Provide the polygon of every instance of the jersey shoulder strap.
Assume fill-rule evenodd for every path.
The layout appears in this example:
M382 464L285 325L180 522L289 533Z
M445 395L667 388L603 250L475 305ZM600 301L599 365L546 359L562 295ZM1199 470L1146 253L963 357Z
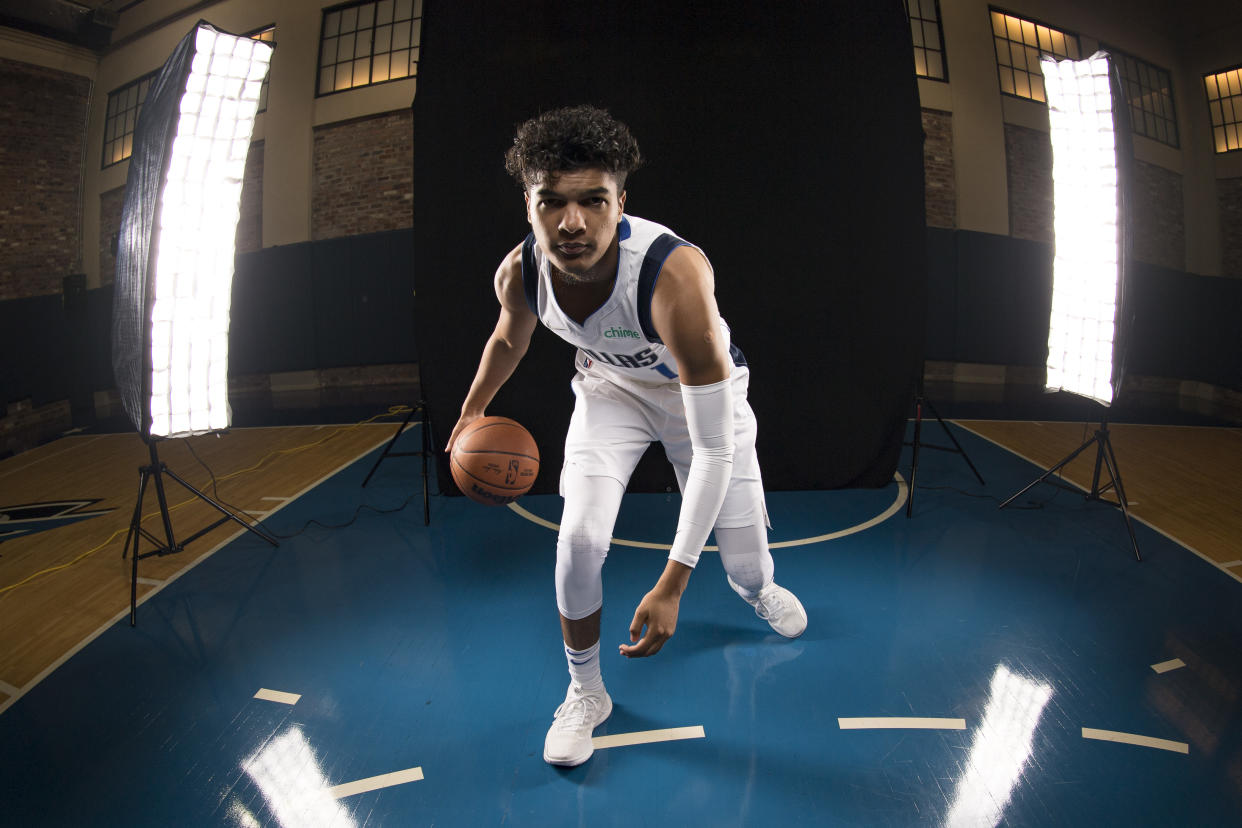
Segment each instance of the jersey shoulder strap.
M527 303L533 313L538 317L538 292L539 272L534 253L536 242L534 234L530 232L524 242L522 248L521 261L523 288Z
M636 308L642 332L649 342L662 343L651 320L651 303L657 279L669 255L678 247L690 243L668 232L657 237L647 250L640 268L637 285Z

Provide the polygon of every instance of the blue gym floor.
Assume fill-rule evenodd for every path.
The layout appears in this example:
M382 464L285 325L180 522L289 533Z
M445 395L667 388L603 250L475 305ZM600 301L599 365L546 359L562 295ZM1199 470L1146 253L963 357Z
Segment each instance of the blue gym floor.
M605 570L604 675L616 708L597 736L686 728L680 739L604 748L579 769L555 769L541 760L542 739L568 682L553 594L554 532L513 510L435 496L430 527L423 527L420 498L393 515L364 512L346 529L311 528L274 550L246 533L139 606L136 629L122 621L89 644L0 716L4 825L251 826L585 826L1242 825L1242 619L1237 582L1146 526L1135 526L1144 560L1136 563L1118 512L1045 484L1002 512L996 503L1036 477L1036 467L954 426L988 484L980 487L959 456L923 452L912 519L905 518L903 488L769 494L776 559L777 580L801 596L810 626L797 641L780 639L727 586L717 556L706 552L683 600L677 635L652 659L629 661L617 654L635 605L663 567L663 550L615 545ZM391 508L417 490L416 460L385 462L366 490L359 486L374 457L364 458L265 521L270 530L289 535L310 520L344 524L360 502ZM619 539L660 544L671 538L678 502L672 495L628 495L617 528ZM518 502L534 518L557 521L560 499L543 495ZM1145 745L1085 737L1096 731L1130 734ZM396 772L363 792L331 788ZM297 695L274 701L255 697L261 689Z

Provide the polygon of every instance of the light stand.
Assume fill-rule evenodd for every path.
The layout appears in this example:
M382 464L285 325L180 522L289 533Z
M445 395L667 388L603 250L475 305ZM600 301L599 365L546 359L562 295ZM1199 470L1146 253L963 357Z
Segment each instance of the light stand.
M383 460L392 457L401 457L418 456L422 458L422 469L424 520L424 526L430 525L429 499L429 477L428 464L432 454L432 443L429 430L430 426L425 403L421 400L409 409L404 419L369 471L361 485L365 487ZM421 430L421 450L412 452L407 451L399 452L391 451L398 439L404 432L416 414L419 416L419 426Z
M122 555L132 552L130 624L136 624L137 566L139 558L178 553L188 544L230 519L275 546L277 541L186 482L159 460L156 441L224 431L232 422L228 399L228 334L236 236L243 177L263 81L267 75L274 45L221 31L200 20L180 42L152 80L135 127L119 236L113 308L112 365L123 407L149 449L150 464L140 468L139 493ZM179 544L174 536L163 479L166 475L224 516ZM163 541L142 527L142 506L148 482L154 482L164 533ZM141 537L156 545L154 551L139 553Z
M960 454L982 486L987 484L959 442L940 416L929 398L924 393L921 378L915 398L915 419L913 440L905 445L911 445L913 449L912 462L906 511L906 517L911 518L915 492L915 483L918 469L920 448L926 448ZM922 409L925 404L953 444L954 448L932 444L921 443Z
M1109 431L1107 411L1121 385L1129 336L1124 312L1129 250L1129 164L1134 152L1119 78L1108 53L1098 52L1084 61L1058 61L1045 57L1041 61L1048 101L1053 158L1055 256L1046 386L1050 390L1065 390L1095 401L1101 408L1101 425L1087 441L1002 504L1001 509L1094 446L1096 451L1092 486L1086 497L1120 507L1137 561L1142 561ZM1101 497L1110 487L1118 494L1115 502ZM1100 486L1102 469L1107 469L1110 483Z
M123 558L130 553L130 543L132 539L130 627L136 625L138 561L150 557L179 553L190 543L224 523L231 520L275 547L279 545L276 539L258 527L246 523L235 513L189 483L159 460L156 440L148 441L150 463L139 468L140 478L137 500L123 550ZM220 512L224 516L178 543L175 539L163 482L164 474L171 478L185 489ZM160 539L142 527L142 507L148 482L154 483L166 544L162 546ZM139 552L140 537L153 544L156 548L143 554Z
M1111 442L1106 408L1102 415L1100 426L1092 437L1021 490L1000 504L999 508L1004 508L1032 488L1058 472L1090 447L1095 446L1097 451L1091 488L1085 496L1087 500L1096 500L1120 508L1129 534L1136 560L1142 560L1128 509L1128 505L1119 469ZM1110 481L1104 487L1100 486L1102 468L1108 470ZM1117 493L1117 501L1109 500L1101 496L1111 488Z

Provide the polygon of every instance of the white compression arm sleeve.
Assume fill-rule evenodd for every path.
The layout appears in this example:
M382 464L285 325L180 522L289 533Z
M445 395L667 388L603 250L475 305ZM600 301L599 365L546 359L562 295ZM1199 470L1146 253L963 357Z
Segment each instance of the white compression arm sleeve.
M684 491L677 529L669 558L692 568L696 565L725 497L732 472L734 449L733 399L731 378L705 386L680 386L693 453Z

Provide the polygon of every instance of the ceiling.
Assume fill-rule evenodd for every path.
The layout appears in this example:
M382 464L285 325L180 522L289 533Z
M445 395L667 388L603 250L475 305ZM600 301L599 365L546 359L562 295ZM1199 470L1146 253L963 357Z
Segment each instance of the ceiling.
M41 35L52 39L101 52L107 49L120 12L142 0L0 0L0 25Z

